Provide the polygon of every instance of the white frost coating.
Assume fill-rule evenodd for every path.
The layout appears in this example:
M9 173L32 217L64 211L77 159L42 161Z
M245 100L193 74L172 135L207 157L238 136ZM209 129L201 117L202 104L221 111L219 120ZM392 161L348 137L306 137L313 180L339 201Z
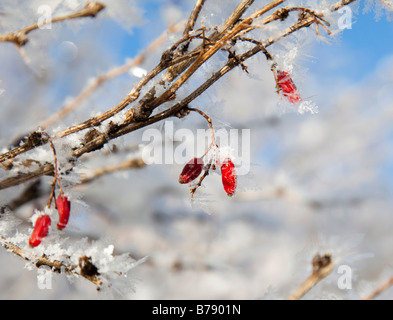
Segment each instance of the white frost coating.
M66 6L70 8L72 10L76 10L80 8L81 4L82 1L78 0L65 0L64 2Z
M114 251L114 245L109 245L108 247L104 249L105 254L110 255L108 256L112 256Z
M134 76L138 78L142 78L147 75L147 70L143 68L136 66L138 67L134 67L129 70L130 75Z
M137 6L137 2L134 0L101 0L100 2L104 4L106 7L102 14L103 16L107 17L121 25L124 29L129 30L134 27L143 23L144 21L142 17L143 15L141 9Z
M298 55L298 49L299 48L295 47L288 51L288 52L284 57L283 62L283 66L284 70L290 73L293 71L293 64L295 60Z
M301 114L307 113L316 114L319 112L318 107L313 101L307 100L301 102L298 108L298 113Z
M44 211L42 211L35 209L34 211L35 213L31 216L30 221L31 221L33 226L35 226L36 220L40 217L46 215L51 216L49 217L53 218L54 212L54 210L46 207L45 206Z
M10 233L14 233L16 229L22 222L22 220L16 219L14 215L8 214L4 214L0 216L0 236L7 237Z
M144 262L146 258L141 259L137 261L128 254L114 255L114 245L110 244L105 240L91 242L86 238L75 240L66 237L65 231L60 231L55 228L56 214L53 209L46 209L43 211L35 210L35 214L30 219L34 225L37 218L45 214L51 216L52 220L52 225L48 234L39 246L31 249L28 245L28 240L33 229L24 227L15 232L15 228L22 223L12 215L7 214L0 216L0 235L10 242L20 247L34 263L34 257L38 257L44 254L51 261L55 260L60 261L66 266L79 266L79 259L85 256L91 258L93 264L97 267L104 284L104 289L106 284L111 287L111 280L118 281L120 277L124 285L130 286L133 279L126 279L127 273L138 265ZM34 271L35 269L29 262L27 265L28 269ZM79 268L75 269L78 273Z

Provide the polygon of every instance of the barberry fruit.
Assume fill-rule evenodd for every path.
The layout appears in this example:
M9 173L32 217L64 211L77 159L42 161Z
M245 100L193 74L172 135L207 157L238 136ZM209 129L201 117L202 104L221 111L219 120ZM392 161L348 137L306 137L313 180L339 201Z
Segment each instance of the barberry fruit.
M48 234L49 228L51 224L51 218L47 215L41 215L36 220L32 234L29 240L29 244L34 247L37 247L41 242L44 237Z
M302 100L297 88L288 72L278 70L277 73L277 80L279 88L282 92L285 97L292 103L297 103L301 101Z
M65 196L61 194L57 197L56 201L56 205L59 215L59 221L57 225L58 229L61 230L65 228L68 222L70 215L71 203L66 196Z
M237 178L235 170L235 166L231 159L227 158L226 158L222 164L221 167L222 181L224 189L228 196L233 196L236 190L237 182Z
M204 165L203 160L200 158L193 158L185 165L180 175L179 179L179 183L184 184L188 183L192 181L198 177L201 173Z

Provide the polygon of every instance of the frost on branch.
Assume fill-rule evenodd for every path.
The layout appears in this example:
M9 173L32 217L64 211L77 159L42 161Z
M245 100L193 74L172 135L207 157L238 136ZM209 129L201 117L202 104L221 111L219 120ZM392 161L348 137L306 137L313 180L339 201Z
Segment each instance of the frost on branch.
M37 238L38 234L34 238L33 249L27 243L29 236L28 232L33 229L27 228L19 221L8 214L0 216L0 244L9 251L27 260L26 268L33 270L35 265L38 269L43 266L50 267L53 271L64 274L71 277L82 277L88 280L94 284L100 289L105 289L113 286L112 281L118 281L118 277L130 284L129 290L132 290L131 280L127 281L128 272L145 260L143 259L137 261L128 254L118 255L114 254L114 246L105 240L91 241L86 238L75 240L64 235L64 233L58 230L53 226L47 226L48 230ZM49 219L50 210L45 213L37 212L33 219L33 224L36 226L43 219ZM45 236L45 240L37 247L37 241L43 239ZM16 229L16 233L12 234Z
M329 206L329 196L335 204L337 190L349 181L340 177L335 183L323 185L337 172L330 164L340 162L331 155L353 148L349 132L341 135L337 143L329 143L332 132L309 126L290 122L291 117L278 117L277 106L281 100L287 110L316 113L316 104L304 99L314 94L303 91L309 74L298 65L310 40L326 40L337 32L331 7L335 1L294 1L281 2L262 14L266 4L279 2L247 1L251 4L238 17L234 10L241 1L207 1L193 29L183 33L178 29L167 43L145 51L135 59L140 67L111 69L114 57L105 54L108 47L105 41L99 42L94 31L98 24L88 29L89 23L101 23L102 17L109 17L122 24L135 23L134 1L104 1L107 9L94 20L68 21L58 26L42 41L40 29L30 35L25 49L28 55L32 52L37 60L44 61L36 44L49 43L56 37L70 36L63 26L73 26L76 33L82 30L88 35L80 41L73 59L56 61L52 74L33 80L4 104L10 107L1 110L3 119L17 119L19 126L8 125L7 130L22 138L13 143L4 142L0 184L4 198L1 233L3 246L29 260L34 266L50 266L52 270L86 278L97 285L112 286L142 260L133 261L128 254L117 256L114 252L130 251L141 257L159 252L146 269L155 270L165 264L173 268L166 275L172 279L179 270L195 268L203 273L228 279L233 269L240 270L235 277L243 286L251 268L260 272L259 284L281 279L283 267L295 265L287 256L288 250L296 251L308 235L309 217ZM146 165L136 150L140 145L140 129L157 126L164 120L173 119L176 125L184 123L192 110L205 118L204 124L187 122L186 127L193 130L211 128L211 144L200 153L193 154L178 168L174 165ZM242 184L236 157L219 142L215 140L213 123L226 129L247 127L262 133L250 147L262 173L254 179L248 177L247 188ZM36 236L40 243L33 249L26 247L33 230L32 225L10 223L10 215L16 213L25 222L31 215L32 206L52 219L51 227ZM59 115L40 132L37 128L44 113L63 110L62 97L47 95L51 87L75 97L72 110L67 117ZM56 16L83 9L85 3L81 1L55 1L53 11ZM189 211L189 191L193 207L197 201L213 215L197 215ZM291 224L294 220L307 222L299 225L302 240L291 240ZM334 115L327 115L324 120L333 127L338 118ZM277 250L276 241L291 245L287 251ZM111 233L117 238L113 241L89 240L102 238ZM12 117L2 114L13 110L25 117ZM218 230L227 237L216 241L214 230ZM286 263L279 263L278 253L286 256ZM207 193L211 194L213 201L200 200ZM175 205L161 200L169 194ZM212 232L200 238L204 226ZM249 193L251 180L259 186ZM203 163L194 167L194 159L201 159ZM125 76L112 82L113 74ZM321 141L329 147L327 151L319 145ZM227 288L219 296L229 296ZM346 177L352 170L341 170ZM345 102L346 111L351 110L351 105ZM62 81L52 84L57 75ZM11 73L6 81L15 79ZM346 126L357 118L352 116ZM186 253L193 257L187 262Z

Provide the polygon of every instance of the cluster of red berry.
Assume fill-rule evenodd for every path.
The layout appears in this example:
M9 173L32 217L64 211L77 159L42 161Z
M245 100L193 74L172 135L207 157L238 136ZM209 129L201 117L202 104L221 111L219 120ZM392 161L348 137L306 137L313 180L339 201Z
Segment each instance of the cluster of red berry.
M192 198L198 187L200 187L204 179L209 173L210 169L216 170L216 166L220 166L222 178L222 182L224 189L228 196L232 196L235 194L237 183L237 177L234 163L231 159L227 157L224 161L218 161L210 160L205 166L203 159L208 153L212 148L219 151L219 148L216 142L215 138L215 134L211 119L205 113L198 109L188 108L188 110L196 112L202 115L207 121L210 127L211 132L212 136L212 141L209 147L203 156L198 158L196 157L190 160L184 167L180 175L179 179L179 183L183 184L187 184L193 181L200 176L204 169L204 173L201 177L196 187L193 187L191 190Z
M224 189L228 196L232 196L235 194L237 183L237 178L234 164L230 158L226 158L223 162L216 162L216 165L219 165L221 169L222 182ZM202 158L193 158L185 165L180 175L179 179L179 183L184 184L191 182L200 176L202 172L204 167L204 163ZM202 176L201 181L207 175L209 171L212 166L210 164L206 166L205 171L206 172L204 176ZM196 188L192 189L192 193L195 193ZM215 165L212 167L215 168Z
M52 184L52 190L47 206L48 210L51 207L52 201L55 196L55 192L56 184L58 183L60 190L60 195L56 198L55 205L58 212L59 218L57 225L57 228L60 230L64 229L67 225L69 220L71 207L71 203L66 195L65 196L62 188L58 171L57 164L57 158L55 148L53 142L47 134L53 152L54 158L54 167L55 175ZM29 240L29 244L33 247L37 247L41 243L42 239L46 237L49 231L50 226L52 221L48 214L42 214L37 218L35 222L33 231Z
M200 186L204 178L208 175L211 168L215 171L216 165L220 166L222 178L223 187L228 196L234 196L237 185L237 177L234 162L229 158L225 158L223 162L216 161L215 165L211 162L205 166L203 158L207 153L211 147L215 145L214 132L210 118L201 111L197 109L189 109L198 112L208 120L211 129L213 141L205 155L200 158L192 158L184 167L179 178L179 183L183 184L187 184L193 181L200 176L204 168L205 168L205 173L201 178L198 184ZM302 99L289 73L285 71L277 70L276 75L277 89L292 103L299 103ZM48 234L51 223L51 219L49 215L45 214L38 217L35 223L33 232L28 243L34 247L38 246L44 237ZM67 197L63 193L59 180L61 194L56 198L56 206L59 216L59 221L57 226L60 231L65 228L69 220L71 203ZM55 158L55 179L53 184L53 188L58 177L57 168L56 153L54 149L53 143L51 143ZM197 188L191 190L192 196ZM48 205L50 208L51 198Z
M39 216L36 220L33 231L29 240L29 244L34 247L37 247L41 242L43 238L47 236L51 223L51 219L49 215L45 214ZM60 230L64 229L68 223L70 215L71 203L65 195L61 194L56 198L56 206L59 216L59 220L56 227Z

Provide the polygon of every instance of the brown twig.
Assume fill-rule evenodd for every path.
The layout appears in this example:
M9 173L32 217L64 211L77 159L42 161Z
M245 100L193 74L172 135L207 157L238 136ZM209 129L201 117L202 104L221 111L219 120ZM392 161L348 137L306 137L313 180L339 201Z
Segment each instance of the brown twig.
M63 191L58 171L58 163L56 151L53 141L49 135L45 132L43 132L43 135L47 136L48 139L50 144L54 159L54 167L53 165L54 171L54 176L53 180L51 184L51 191L50 196L47 203L47 207L50 208L52 201L55 196L56 181L57 182L58 182L60 190L60 194L63 194Z
M156 39L143 51L138 55L123 65L112 69L105 73L100 75L92 81L89 84L79 95L70 102L65 105L61 110L43 122L38 126L44 129L51 125L59 119L64 117L68 114L74 110L104 83L113 79L127 72L131 69L141 64L145 61L147 56L157 50L168 38L168 34L172 34L178 32L183 25L184 25L184 21L183 21L170 27Z
M15 32L12 32L4 35L0 35L0 42L10 42L14 43L18 47L24 46L28 41L27 34L35 30L40 28L40 27L50 23L54 23L78 18L89 17L95 17L99 12L105 8L105 5L98 2L91 2L87 1L85 7L81 10L77 12L62 16L51 19L41 24L36 23L29 26L21 29Z
M85 278L94 284L98 287L102 285L102 281L99 276L99 274L88 274L79 266L72 265L68 265L63 262L56 260L52 260L44 255L40 257L35 256L31 253L22 249L14 244L8 241L0 235L0 245L10 252L22 258L38 268L42 266L50 267L52 271L60 273L64 273L73 274L77 276L81 276ZM82 257L78 260L85 259L85 257Z
M331 7L331 11L336 11L342 8L343 7L348 5L358 0L341 0L336 3Z
M374 299L381 294L387 290L392 286L393 286L393 277L392 277L389 279L374 291L363 299L364 300L372 300Z
M197 19L200 13L205 2L205 0L197 0L197 1L193 10L189 18L183 33L184 36L188 35L193 29L195 25Z
M43 164L43 165L33 171L26 173L20 173L17 175L13 177L7 178L1 181L0 182L0 190L12 187L40 177L46 175L50 176L54 174L54 168L52 164Z
M191 188L190 192L192 200L194 197L195 193L200 186L201 188L203 180L209 175L210 171L211 168L213 164L212 160L205 166L203 175L200 178L196 186L192 188Z
M140 158L134 158L136 159L127 160L119 164L115 165L107 166L96 170L91 174L86 174L82 175L81 180L81 184L84 184L89 183L98 178L104 175L106 175L117 171L121 171L131 169L137 169L142 168L147 164Z
M204 154L201 158L203 158L211 149L211 148L215 146L218 147L215 137L215 133L212 122L211 118L205 113L199 109L193 108L188 107L187 110L199 113L201 115L205 118L209 125L209 127L211 131L211 135L212 141L210 145Z
M381 0L384 4L388 6L393 7L393 3L388 2L385 0Z
M333 262L330 254L326 254L321 257L318 253L312 260L313 271L311 275L307 279L293 294L288 297L288 300L298 300L305 296L310 290L322 280L330 274L333 270L335 263Z

